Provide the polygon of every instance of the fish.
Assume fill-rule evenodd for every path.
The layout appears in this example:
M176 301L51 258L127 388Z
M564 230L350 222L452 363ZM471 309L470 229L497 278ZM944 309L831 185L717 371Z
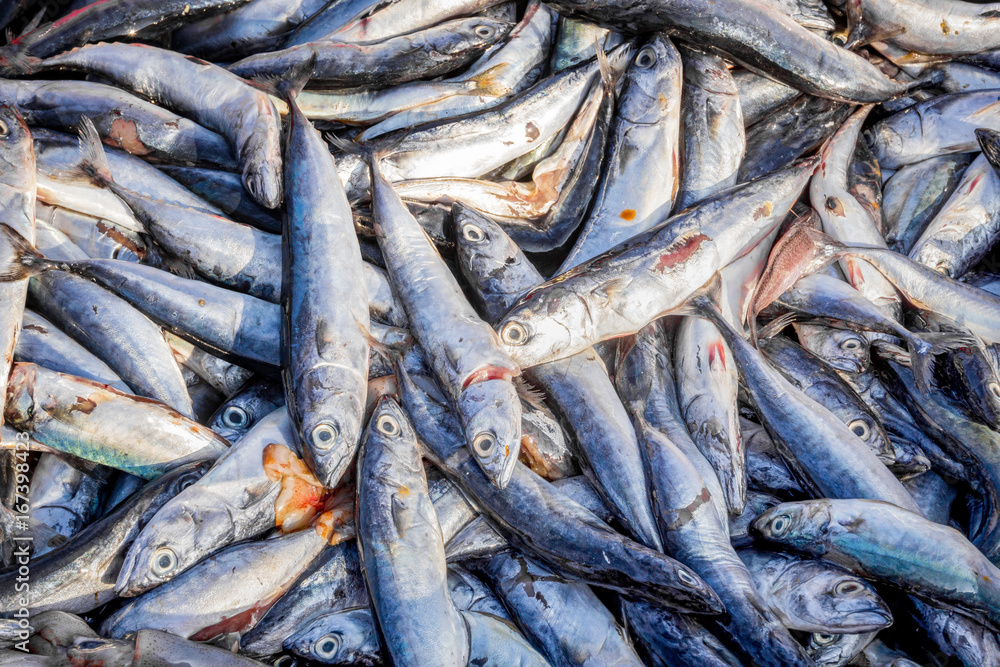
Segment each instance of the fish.
M381 172L376 158L372 163L372 174L376 233L387 262L390 281L396 286L416 339L428 354L430 363L456 406L462 421L468 447L498 488L505 488L520 450L520 407L513 382L521 370L503 348L497 334L472 308L438 252Z
M428 494L415 431L399 404L385 397L376 407L361 447L357 476L361 483L358 492L359 553L375 616L394 661L403 664L464 665L470 656L470 629L449 596L446 580L446 564L441 530ZM421 602L415 606L406 603L413 600L413 591Z
M274 209L282 202L280 141L277 110L270 98L262 91L251 87L238 77L218 67L197 59L191 60L173 52L146 45L107 44L90 45L50 58L37 66L47 71L66 69L81 70L104 76L127 86L140 89L149 97L167 107L193 115L196 122L225 136L241 165L244 186L254 199L267 208ZM205 87L203 91L185 86L171 85L155 74L161 68L174 68L173 81L200 81ZM208 108L198 101L206 95L225 94L230 101L218 107ZM163 84L151 87L146 83L152 81Z
M731 196L712 199L688 210L529 291L496 326L507 349L518 364L527 367L573 355L602 340L638 331L649 321L678 307L717 271L750 248L777 225L809 178L816 163L813 159L732 191ZM641 290L645 296L640 300L625 296L628 291Z
M0 136L3 159L5 165L0 182L3 205L3 216L9 225L31 241L35 242L35 216L34 212L36 195L35 160L31 133L21 114L15 109L5 105L0 108ZM26 282L0 285L0 303L8 316L0 329L0 386L6 386L10 373L21 327L21 319L25 306L28 288ZM4 417L0 415L0 425L4 424Z
M858 103L880 102L906 93L906 87L883 76L876 68L856 55L838 47L803 28L776 9L754 5L752 9L738 1L724 4L657 2L651 4L626 0L612 4L559 0L551 4L555 9L576 17L585 18L603 26L636 33L664 30L684 35L687 40L725 52L740 63L809 94Z
M557 272L561 273L590 260L628 239L648 230L667 218L673 207L681 176L679 166L682 71L680 54L667 36L659 35L638 49L624 77L613 123L608 135L604 171L589 212L573 246Z
M789 545L802 552L820 555L825 559L920 596L934 596L938 602L991 624L995 623L996 613L992 583L995 567L955 529L932 522L916 513L883 501L823 499L782 504L765 512L754 521L753 529L770 541ZM948 567L935 552L942 545L948 545ZM903 556L895 557L897 549Z
M62 546L33 561L31 567L34 577L34 585L30 587L27 607L34 613L55 610L76 613L87 613L116 597L110 577L116 570L130 542L153 513L178 492L198 479L209 466L203 461L182 466L146 484L124 504L105 517L89 525ZM8 581L0 598L0 608L9 615L21 607L22 592L15 592L14 581L17 575L16 570L0 575L0 580Z

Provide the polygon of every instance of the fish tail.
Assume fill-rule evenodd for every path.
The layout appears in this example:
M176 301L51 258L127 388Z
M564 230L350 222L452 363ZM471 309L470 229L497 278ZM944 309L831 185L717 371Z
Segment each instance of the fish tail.
M929 392L931 388L931 382L936 356L958 349L976 347L980 346L980 341L970 332L915 332L908 342L910 363L910 367L920 391Z
M976 136L983 153L996 171L1000 174L1000 132L990 129L981 128L975 130Z
M751 339L756 345L756 341L762 339L768 339L773 337L779 333L786 327L801 318L800 314L790 311L772 320L757 332L755 324L751 326L752 333ZM756 317L752 322L756 323Z
M940 85L944 79L944 72L937 68L933 68L918 76L912 81L906 84L905 94L909 94L927 88L931 88Z
M78 131L79 135L79 143L82 156L80 163L80 169L102 187L110 187L114 182L100 136L92 120L81 115Z
M317 52L310 46L310 56L305 60L293 66L284 74L276 85L276 89L285 100L290 101L297 97L311 79L314 72L317 58Z
M42 61L35 57L29 56L25 47L16 43L12 43L0 48L0 71L5 75L10 75L23 76L33 74L37 66Z
M42 254L22 235L6 223L0 223L0 235L3 245L7 246L6 251L2 253L6 260L0 260L0 282L6 283L20 281L48 270L59 267L59 263L49 260Z

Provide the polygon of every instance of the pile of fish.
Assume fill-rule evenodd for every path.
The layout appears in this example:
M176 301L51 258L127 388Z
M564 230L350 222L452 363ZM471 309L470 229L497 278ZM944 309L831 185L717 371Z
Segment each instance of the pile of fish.
M358 665L450 667L928 665L1000 666L1000 5L946 0L106 0L39 4L0 2L0 206L0 665L96 667Z

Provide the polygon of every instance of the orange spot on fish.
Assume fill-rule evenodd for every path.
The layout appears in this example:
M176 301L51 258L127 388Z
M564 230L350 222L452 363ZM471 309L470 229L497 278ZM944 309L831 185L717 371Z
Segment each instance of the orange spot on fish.
M636 210L632 209L625 209L620 213L620 217L625 220L630 221L634 220L636 216Z
M753 220L758 220L763 217L768 216L773 212L773 206L771 202L765 202L755 210L752 216Z

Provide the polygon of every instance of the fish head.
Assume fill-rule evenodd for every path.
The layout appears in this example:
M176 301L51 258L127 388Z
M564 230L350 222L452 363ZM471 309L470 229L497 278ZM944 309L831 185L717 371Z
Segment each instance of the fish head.
M560 282L567 274L552 280L524 295L496 326L504 349L519 367L526 368L567 357L590 347L593 342L587 338L588 329L592 329L593 319L587 295L580 295Z
M649 125L657 124L670 115L680 114L681 62L680 54L666 35L658 34L649 39L636 53L625 75L621 97L616 112L623 121L634 124Z
M822 325L802 324L794 324L794 328L803 347L825 361L838 370L849 373L862 373L870 367L869 343L862 333L847 329L839 329Z
M0 105L0 166L0 182L14 186L22 184L26 176L24 170L29 169L33 172L29 175L33 181L35 163L31 133L25 121L17 109L12 106Z
M862 652L865 647L875 638L875 633L842 634L828 633L815 633L810 636L806 650L816 665L843 665Z
M503 38L514 27L514 23L483 16L478 16L454 22L452 29L435 34L427 40L433 50L439 53L453 55L478 51L483 49Z
M497 487L504 488L510 480L520 452L521 434L521 404L514 383L508 378L488 379L470 384L463 390L458 399L457 406L468 448L483 471Z
M379 644L371 613L368 608L359 608L323 614L311 620L300 630L284 640L284 648L301 657L324 664L339 665L370 665L381 664Z
M882 168L897 168L903 165L897 163L897 159L903 152L905 144L904 137L914 141L922 135L920 116L911 109L903 111L877 123L865 132L865 138Z
M119 596L130 597L139 595L172 579L218 548L218 544L228 544L234 540L232 518L226 506L200 484L192 484L161 508L145 526L130 548L118 576L116 590Z
M496 321L519 296L542 280L541 276L509 236L493 221L474 210L460 204L454 204L452 211L455 226L456 252L462 274L480 297L485 314L490 321Z
M891 625L893 618L890 609L870 584L839 567L830 564L812 560L804 560L796 563L781 576L783 607L786 613L793 617L798 628L819 633L855 633L879 630Z
M269 209L275 209L280 205L283 197L282 184L280 176L280 170L276 170L273 165L267 164L261 161L248 162L243 172L243 183L246 190L256 202Z
M207 426L233 444L237 442L258 422L283 404L284 398L280 384L261 381L246 387L220 406L210 419Z
M321 365L299 379L311 399L311 408L303 411L298 429L304 459L319 481L327 488L334 488L351 464L359 442L364 419L367 382L352 369L337 365Z
M827 500L815 500L783 503L764 512L751 523L751 531L758 536L770 541L790 546L805 553L821 554L826 552L826 533L831 521L831 511Z

